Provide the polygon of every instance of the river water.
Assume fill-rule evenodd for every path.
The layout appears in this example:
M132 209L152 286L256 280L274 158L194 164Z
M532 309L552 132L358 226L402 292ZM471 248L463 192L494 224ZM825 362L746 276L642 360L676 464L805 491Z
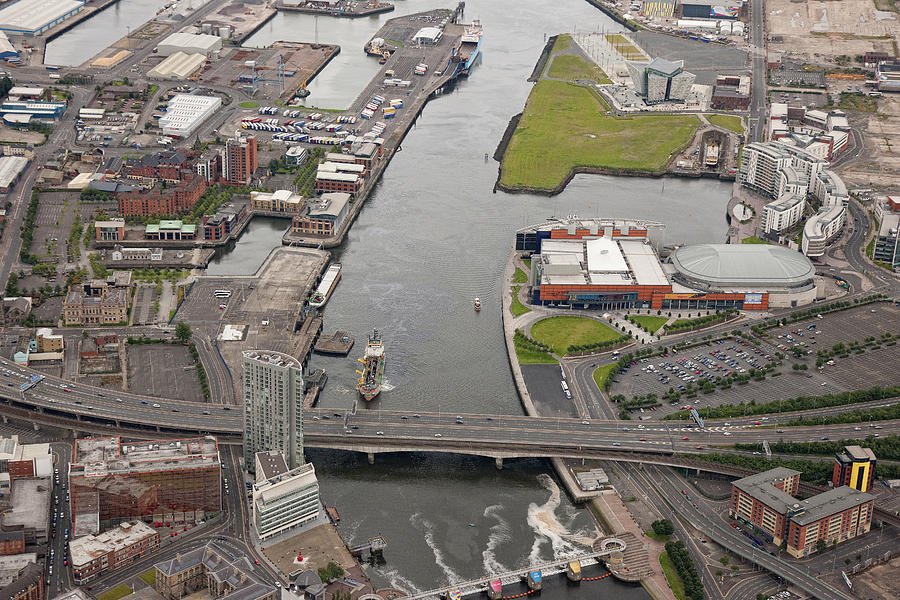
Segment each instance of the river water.
M484 59L454 90L428 103L334 258L343 263L342 279L325 310L325 330L348 329L358 341L349 358L312 357L311 367L325 367L330 377L319 404L343 410L353 403L356 361L367 332L377 327L386 341L386 389L367 409L521 415L507 360L501 325L501 277L516 229L559 215L637 217L666 222L666 242L722 242L726 233L725 210L731 185L712 181L579 176L556 198L492 193L498 165L485 157L492 154L511 116L521 110L532 84L526 81L548 35L574 30L614 29L615 24L583 0L468 0L465 20L480 19L485 26ZM379 455L371 466L362 455L312 450L308 455L317 468L323 501L340 509L342 534L355 543L380 533L388 539L385 564L367 569L377 585L390 585L413 591L583 551L594 532L590 516L560 493L547 461L508 461L500 472L489 459L453 455ZM282 40L341 43L342 52L311 84L310 105L345 108L377 70L377 60L365 56L362 47L387 18L442 6L433 0L392 0L398 8L391 14L351 20L280 13L248 41L251 46ZM222 251L208 269L211 274L254 273L271 248L278 246L287 221L255 219L233 249ZM557 577L544 587L550 597L577 600L613 595L624 600L648 599L644 590L607 579L573 588ZM482 312L471 309L474 296L482 298Z
M52 41L46 47L45 64L74 66L82 64L105 48L128 34L129 30L135 30L155 15L158 9L165 5L168 0L120 0L119 2L77 25ZM199 2L194 3L199 6Z

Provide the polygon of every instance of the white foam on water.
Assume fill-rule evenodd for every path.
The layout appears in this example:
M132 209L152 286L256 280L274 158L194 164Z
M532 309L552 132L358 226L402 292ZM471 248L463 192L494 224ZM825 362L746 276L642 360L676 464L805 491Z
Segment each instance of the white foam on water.
M433 524L420 516L419 513L415 513L409 518L414 527L423 529L423 539L434 554L435 564L443 570L447 578L449 584L454 584L465 580L464 578L454 571L446 562L443 552L436 545L434 535L434 528Z
M508 570L504 565L497 560L496 555L496 550L502 543L511 540L509 523L500 516L503 506L498 504L486 507L483 514L484 517L493 519L498 522L491 526L486 548L482 553L485 572L492 575L504 572Z
M399 573L396 568L388 568L390 569L378 570L389 582L391 588L395 588L409 595L415 595L424 591L413 583L412 581Z
M529 557L529 561L533 563L576 555L584 549L579 547L583 544L584 532L573 533L559 521L556 512L560 504L560 489L553 479L549 475L539 474L538 480L542 487L550 491L550 497L542 506L530 502L527 515L527 523L534 531L535 537ZM550 557L541 557L542 547L549 541L552 552Z

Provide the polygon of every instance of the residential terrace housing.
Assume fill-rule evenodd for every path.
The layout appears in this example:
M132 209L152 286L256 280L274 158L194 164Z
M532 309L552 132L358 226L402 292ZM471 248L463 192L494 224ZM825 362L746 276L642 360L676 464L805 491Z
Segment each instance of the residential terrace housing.
M7 600L44 600L45 596L45 591L44 570L42 566L36 563L30 563L20 571L14 581L3 587L0 587L0 598Z
M84 283L71 285L63 303L63 319L66 325L95 324L114 324L127 322L130 297L129 290L131 282L131 271L115 271L106 279L94 279Z
M803 557L815 552L821 548L820 541L827 545L844 541L870 531L875 497L846 486L833 489L805 500L795 499L792 494L798 490L800 473L783 467L779 467L737 480L732 482L732 491L729 509L730 516L750 525L764 537L777 545L785 541L788 553L795 557Z
M216 439L208 436L188 439L132 442L123 443L118 437L76 439L74 460L69 470L72 509L76 532L91 533L125 520L153 517L157 520L192 521L202 518L208 512L221 511L220 461Z
M120 523L117 527L98 535L87 535L69 542L73 578L76 585L82 585L96 579L105 573L122 567L159 549L160 537L158 531L139 520Z
M155 565L155 581L152 587L166 600L177 600L202 590L207 590L208 596L220 600L276 600L280 595L280 591L274 587L261 583L253 573L253 564L245 557L236 558L233 554L219 549L213 543L202 547L179 554L174 558Z

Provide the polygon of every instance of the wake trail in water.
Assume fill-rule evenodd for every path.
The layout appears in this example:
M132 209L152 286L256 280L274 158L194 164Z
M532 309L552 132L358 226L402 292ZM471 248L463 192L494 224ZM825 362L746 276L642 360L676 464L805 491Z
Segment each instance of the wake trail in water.
M496 559L496 550L502 543L511 540L509 524L500 515L503 506L498 504L486 507L483 514L484 517L493 519L498 522L491 526L486 548L482 553L485 572L492 575L501 573L509 570Z
M561 502L561 496L559 487L549 475L541 474L537 478L541 486L550 491L550 496L544 504L539 506L535 503L530 503L527 515L527 523L533 529L535 536L529 556L531 564L548 560L541 556L544 547L549 541L551 552L550 559L564 558L576 555L583 550L582 546L589 545L590 541L585 536L585 532L573 533L559 521L556 512Z
M413 595L421 593L424 591L410 580L399 573L396 568L389 568L391 569L380 570L381 574L388 580L391 588L397 589L409 595Z
M434 524L421 517L420 513L415 513L410 517L410 521L414 527L422 529L425 542L432 551L434 555L435 564L443 570L448 580L448 583L454 584L465 580L446 563L444 555L435 542L434 529Z

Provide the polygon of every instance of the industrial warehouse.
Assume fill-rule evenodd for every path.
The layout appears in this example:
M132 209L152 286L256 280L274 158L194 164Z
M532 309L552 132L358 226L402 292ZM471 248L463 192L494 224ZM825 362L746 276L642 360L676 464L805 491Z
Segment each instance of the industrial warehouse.
M652 230L663 230L663 224L646 221L602 219L570 219L553 221L517 231L516 251L532 254L531 291L533 304L612 310L636 308L721 310L725 309L766 310L770 308L803 306L815 300L817 293L814 265L803 255L778 246L701 244L676 248L665 261L661 260L650 234Z
M32 36L40 34L82 10L86 4L79 0L19 0L6 4L0 11L0 31L27 35Z

